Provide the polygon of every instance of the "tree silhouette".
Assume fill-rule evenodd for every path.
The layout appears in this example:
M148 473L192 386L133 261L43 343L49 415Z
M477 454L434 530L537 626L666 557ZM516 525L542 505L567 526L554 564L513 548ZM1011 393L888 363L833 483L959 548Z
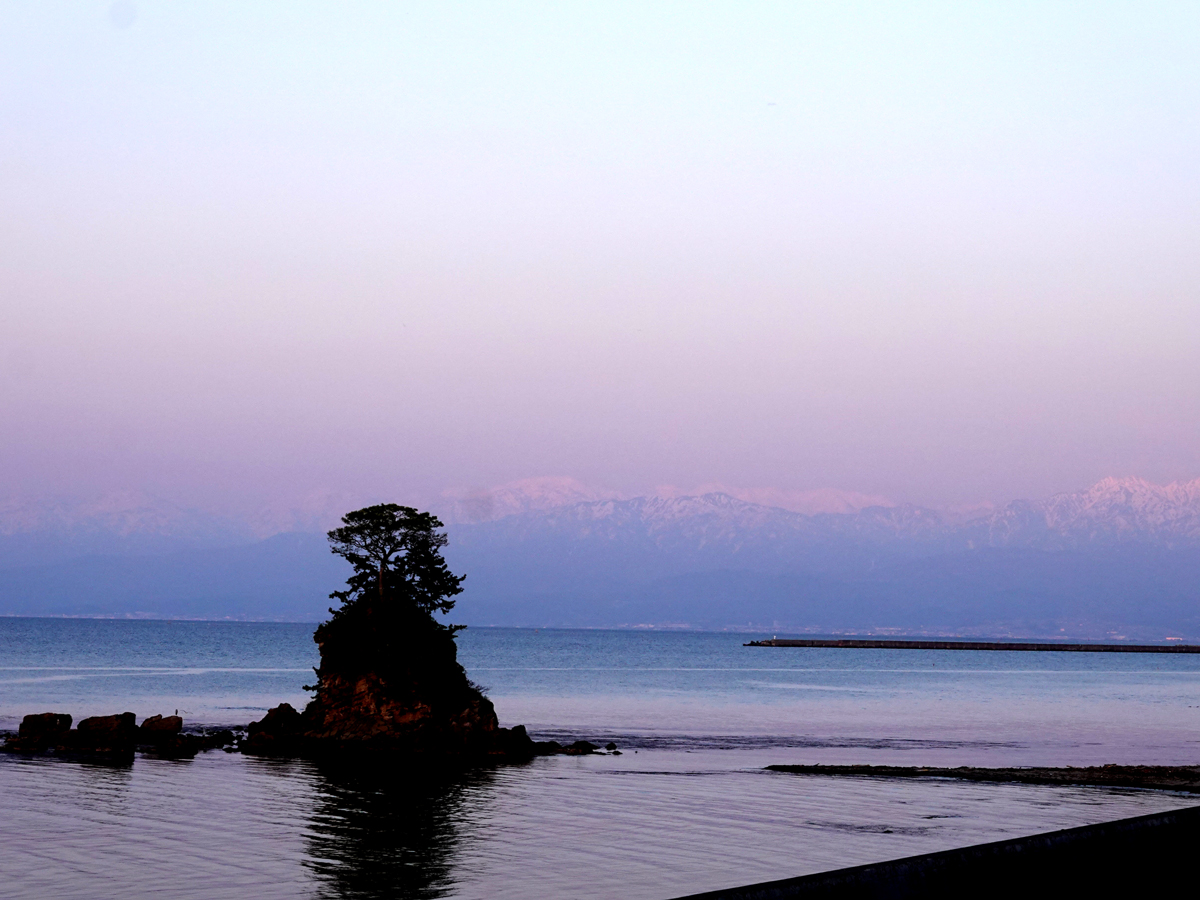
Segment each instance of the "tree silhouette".
M386 707L403 716L402 710L428 709L434 719L456 715L473 704L487 703L458 662L454 634L463 626L445 625L434 618L451 610L464 578L451 573L440 551L448 542L435 515L404 506L384 503L351 512L342 517L342 526L327 533L332 551L346 559L354 569L345 588L330 595L342 605L330 609L331 618L317 627L313 637L320 648L321 662L317 670L316 696L305 714L310 723L325 722L331 728L342 728L347 720L366 728L382 727L376 713Z
M381 504L350 512L342 518L343 525L327 533L332 552L343 557L353 566L355 573L348 581L346 590L333 592L330 597L341 601L344 607L365 600L374 591L381 602L409 605L430 615L447 612L455 606L452 597L462 592L461 584L465 577L452 575L441 554L448 538L438 530L443 525L434 515L396 504ZM330 609L336 617L340 611Z
M456 631L463 626L446 625L434 618L451 610L464 578L451 573L440 551L448 543L437 517L406 506L382 504L350 512L343 517L341 526L328 533L332 551L346 559L354 569L345 588L330 595L342 604L313 632L321 657L316 684L307 688L317 693L301 715L284 703L250 726L249 750L264 753L327 752L335 748L372 748L390 753L432 754L431 758L459 760L484 759L528 760L538 751L523 727L501 728L493 705L457 661Z

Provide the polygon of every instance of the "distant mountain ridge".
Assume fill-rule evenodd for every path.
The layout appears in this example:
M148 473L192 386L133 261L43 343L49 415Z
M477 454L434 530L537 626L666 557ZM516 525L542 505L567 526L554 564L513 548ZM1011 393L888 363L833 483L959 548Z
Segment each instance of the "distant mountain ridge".
M527 479L490 490L450 492L439 515L456 526L488 524L513 519L506 527L584 529L596 534L634 527L662 539L687 533L701 542L723 541L732 545L749 540L836 535L881 541L909 540L941 546L959 541L965 546L1076 546L1092 542L1127 541L1172 543L1200 541L1200 479L1159 486L1140 478L1106 478L1083 490L1058 494L1041 501L1019 500L965 517L928 507L887 502L855 505L881 497L838 491L773 492L762 489L743 491L741 498L726 490L627 497L566 478ZM356 503L353 497L321 494L289 507L259 510L251 517L212 514L139 492L117 492L88 500L0 500L0 539L31 534L71 537L96 548L214 546L248 543L285 532L320 532L334 525L340 512ZM767 502L774 493L798 506L829 507L807 513Z
M89 556L159 554L185 549L207 548L243 544L255 539L247 524L236 519L207 514L137 492L116 492L99 497L82 499L8 499L0 502L0 568L27 566Z
M507 486L448 527L447 560L468 577L454 619L473 625L588 626L667 625L807 631L899 629L907 632L1101 636L1130 633L1149 639L1177 631L1200 638L1200 480L1159 486L1137 478L1107 478L1086 489L964 514L905 504L868 506L845 512L804 513L712 491L705 494L613 497L566 479L539 479ZM0 613L311 618L323 616L327 595L342 577L323 544L336 497L247 521L211 516L136 495L87 505L0 504ZM262 539L263 531L292 524L294 533Z
M538 510L547 510L575 504L622 497L619 493L584 484L573 478L552 476L526 479L491 488L461 489L444 491L442 508L436 511L447 521L453 523L470 523L494 520L516 514Z
M544 511L586 502L639 499L628 494L584 483L569 477L555 476L524 479L491 488L459 489L445 491L436 512L447 522L453 524L472 524L533 511ZM672 486L661 486L641 498L671 499L701 496L709 494L725 494L748 503L778 508L809 515L824 513L852 513L870 506L895 506L893 502L882 496L829 488L803 491L772 488L735 488L717 484L707 484L691 490L682 490Z
M1058 494L1042 502L1015 501L984 519L991 542L1054 540L1076 545L1083 543L1135 541L1139 542L1192 543L1200 541L1200 479L1158 486L1139 478L1120 479L1109 477L1082 491Z
M252 515L216 514L139 491L118 491L92 497L12 498L0 500L0 569L93 556L148 555L247 545L282 533L322 533L337 524L340 515L355 505L355 499L327 493L314 494L292 505L257 509Z
M645 497L576 501L517 511L461 530L505 528L522 535L553 530L578 537L626 540L635 533L654 543L690 544L700 551L718 544L736 553L758 542L779 544L781 548L797 541L835 541L892 544L903 542L933 550L1020 546L1050 549L1115 542L1162 543L1168 545L1200 543L1200 480L1159 486L1138 478L1107 478L1082 491L1057 494L1044 501L1018 500L963 520L934 509L912 505L872 506L851 512L807 514L741 500L720 491L697 496Z
M1136 478L1107 479L1083 491L1056 495L1044 501L1018 501L965 518L913 505L873 506L850 513L803 514L714 493L696 496L596 500L519 513L490 521L452 526L448 559L469 576L461 607L477 622L489 624L619 624L662 623L714 627L954 629L985 628L991 633L1088 634L1187 627L1200 632L1200 480L1161 487Z
M133 535L206 538L231 532L249 535L244 526L231 520L205 514L138 492L115 492L98 497L81 500L55 499L19 499L13 498L0 502L0 535L8 536L32 532L64 532L108 534L114 537L129 537Z

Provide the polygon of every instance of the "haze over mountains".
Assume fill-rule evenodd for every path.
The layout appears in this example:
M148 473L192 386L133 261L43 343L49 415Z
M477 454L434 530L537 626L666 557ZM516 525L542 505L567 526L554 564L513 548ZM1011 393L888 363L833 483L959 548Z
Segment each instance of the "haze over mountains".
M453 619L473 625L580 626L670 626L824 632L847 630L881 632L1161 637L1200 635L1200 480L1161 486L1134 478L1108 478L1083 491L964 512L891 504L884 498L834 491L792 492L708 490L699 494L664 488L653 496L624 497L561 478L533 479L490 491L450 491L438 511L449 523L448 561L469 578ZM352 501L327 495L249 520L207 515L130 493L83 504L15 502L0 505L0 613L31 615L136 615L316 620L344 575L321 534Z

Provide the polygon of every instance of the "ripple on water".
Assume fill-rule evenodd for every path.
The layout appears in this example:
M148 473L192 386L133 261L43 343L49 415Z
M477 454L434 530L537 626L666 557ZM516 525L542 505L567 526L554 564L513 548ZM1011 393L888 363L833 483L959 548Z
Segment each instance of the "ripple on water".
M160 893L178 898L593 897L656 898L817 871L1188 805L1194 798L1150 792L938 781L913 784L856 779L804 778L736 766L743 753L643 751L616 757L555 758L447 778L420 769L344 767L211 753L183 762L143 758L117 767L61 761L0 758L0 790L5 798L0 859L8 898L124 898Z

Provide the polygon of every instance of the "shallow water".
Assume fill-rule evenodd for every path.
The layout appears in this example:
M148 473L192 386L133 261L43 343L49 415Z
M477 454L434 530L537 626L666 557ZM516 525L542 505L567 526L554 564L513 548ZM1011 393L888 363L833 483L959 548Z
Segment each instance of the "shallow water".
M420 772L373 772L209 753L187 763L141 759L125 769L45 760L0 759L0 788L6 806L0 855L6 897L129 898L160 894L181 898L260 897L526 897L663 898L1189 805L1192 799L1146 792L938 782L909 783L802 777L744 769L725 753L648 751L616 757L554 758L447 779Z
M1196 761L1200 724L1200 660L1181 657L744 648L742 636L727 634L479 630L460 635L461 657L472 677L488 686L504 721L530 723L536 733L618 740L624 755L548 759L459 776L254 759L218 752L179 762L141 758L123 767L0 756L0 864L6 897L525 897L663 898L1190 805L1195 798L1158 792L924 781L917 783L795 776L762 771L768 762L883 762L1004 764ZM309 625L0 619L0 713L10 724L22 713L50 709L82 715L131 709L141 716L181 708L192 722L241 724L282 699L302 704L316 658Z

